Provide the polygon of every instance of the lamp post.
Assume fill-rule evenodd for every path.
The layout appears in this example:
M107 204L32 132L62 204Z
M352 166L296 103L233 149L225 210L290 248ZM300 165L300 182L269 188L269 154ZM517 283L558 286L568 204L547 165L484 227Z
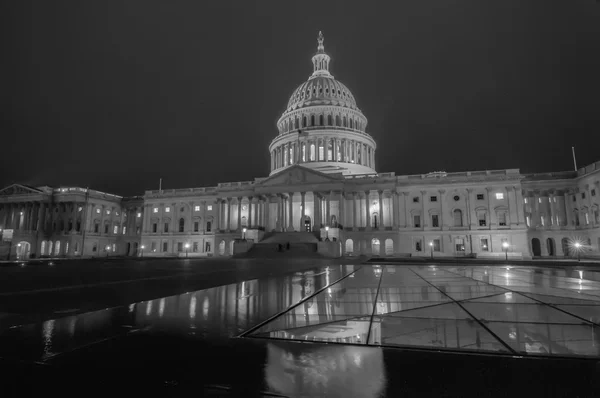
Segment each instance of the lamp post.
M107 255L105 256L109 257L110 246L108 244L106 247L106 251Z
M143 245L141 245L141 250L140 257L144 258L143 257L145 246Z
M324 240L329 241L328 236L329 226L325 226L326 235L326 239Z
M19 243L17 245L17 249L16 256L17 262L20 258L20 253L21 243Z
M508 257L507 255L509 246L508 242L504 242L503 241L502 246L505 252L505 261L508 261Z
M242 230L243 233L242 238L244 241L246 240L245 235L247 230L248 229L244 228Z
M575 248L577 253L577 259L579 263L580 261L580 255L582 244L579 242L575 242L574 245Z
M186 259L188 256L189 243L187 243L185 244L186 254Z
M431 259L433 259L433 242L431 242L429 243L431 254Z

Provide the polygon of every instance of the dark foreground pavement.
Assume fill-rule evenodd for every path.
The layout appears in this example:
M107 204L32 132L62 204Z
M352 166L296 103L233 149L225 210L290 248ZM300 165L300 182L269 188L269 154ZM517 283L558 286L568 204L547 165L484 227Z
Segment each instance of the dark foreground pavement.
M357 283L363 274L379 284L379 291L387 281L372 273L377 267L335 261L297 260L284 261L246 260L162 260L58 264L51 268L0 269L0 310L4 315L0 320L0 397L53 395L62 396L229 396L250 397L271 396L316 397L495 396L533 396L594 397L600 390L600 358L593 355L585 357L539 356L516 353L471 352L435 347L394 348L347 344L239 336L264 324L291 307L315 308L318 313L331 311L325 303L308 297L333 297L342 283ZM570 276L548 283L551 273L532 274L531 284L539 294L567 290ZM391 285L400 285L405 278L392 268L382 271ZM453 269L439 280L444 282L477 276ZM588 295L598 294L595 274L589 273L591 279L584 279ZM524 281L529 270L512 270L511 279ZM334 302L339 314L351 298L347 295ZM421 275L438 273L419 266L415 272ZM436 289L432 284L426 299L431 300ZM600 349L591 338L588 350Z

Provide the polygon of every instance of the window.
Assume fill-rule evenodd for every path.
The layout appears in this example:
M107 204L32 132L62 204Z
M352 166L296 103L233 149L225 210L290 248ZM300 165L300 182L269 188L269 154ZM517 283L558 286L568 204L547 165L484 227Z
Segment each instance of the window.
M113 228L113 234L118 234L118 227L116 224Z
M124 236L126 233L126 226L123 226L122 233Z
M141 216L141 212L138 212L137 215L138 218L142 217Z
M423 251L422 250L421 240L416 240L415 243L415 251L419 252Z
M506 216L507 216L506 212L501 212L499 213L498 214L498 220L499 226L505 226L507 225Z
M430 202L437 202L437 196L431 196L430 198Z
M432 227L439 227L439 216L437 214L433 214L435 215L432 215Z
M212 205L207 205L207 211L212 211Z
M152 242L151 245L151 251L154 252L156 251L156 242Z
M163 242L163 246L162 250L163 252L167 252L168 250L168 242Z
M193 242L192 252L193 250L193 252L197 252L198 250L198 242Z
M540 216L541 225L544 226L545 226L545 216L543 215Z
M72 220L69 220L68 223L68 231L71 231L73 229L73 225Z
M572 197L572 201L575 202L576 201L576 197L574 194Z
M528 199L526 198L524 198L524 203L528 203Z
M585 192L582 192L581 195L582 199L585 199L586 197L586 196Z
M413 203L419 203L419 197L413 197Z
M486 238L481 238L480 241L481 247L481 251L485 251L485 252L489 251L488 239Z
M140 227L136 227L136 234L138 234L139 235L141 231Z
M101 211L100 208L97 208L96 211L97 214L100 214Z
M156 207L154 208L153 209L153 213L158 213L158 208Z
M197 221L194 222L194 227L193 231L195 232L199 232L199 222Z
M206 242L205 245L205 252L210 252L211 250L211 244L210 242Z
M165 233L169 232L169 225L168 223L164 223L164 231Z
M109 233L109 225L107 224L105 224L104 233L107 234Z
M588 225L590 223L589 220L589 215L586 211L585 216L586 225Z
M165 212L169 213L170 211L170 207L166 207L165 210Z
M76 224L76 231L78 231L78 233L81 229L81 222L79 219Z
M182 252L183 250L183 242L178 242L177 245L177 250L178 252Z
M184 218L180 218L179 223L179 232L184 232L185 226L185 222Z
M155 233L157 233L157 223L153 223L153 228L152 232Z
M592 189L591 192L591 196L596 196L596 192L595 189Z
M97 252L97 243L94 243L92 248L92 252Z
M530 216L526 216L526 223L527 227L528 227L532 226L530 224Z
M553 200L555 204L557 200L555 196L553 199Z
M433 239L433 251L438 252L442 251L441 250L441 244L440 239Z
M600 223L600 213L598 209L594 209L594 216L596 223Z
M477 214L478 219L479 223L479 226L485 227L487 225L486 218L486 212L484 211L478 211Z
M413 221L414 227L419 228L420 226L420 215L414 215L413 217Z
M477 194L476 197L477 200L484 200L484 194Z
M94 233L99 233L99 223L97 222L95 222L94 227Z
M115 253L116 251L116 244L113 243L112 246L112 252Z
M457 195L456 195L453 197L454 201L459 201L460 199L461 198Z
M211 223L209 220L206 224L206 232L211 232Z
M459 209L455 209L453 212L454 222L454 226L457 227L462 227L463 225L462 211Z
M81 212L82 211L82 207L78 207L78 211Z
M194 207L194 211L200 211L200 207L201 206L197 205Z
M496 193L496 198L497 200L501 200L504 199L504 194L499 192L500 193Z

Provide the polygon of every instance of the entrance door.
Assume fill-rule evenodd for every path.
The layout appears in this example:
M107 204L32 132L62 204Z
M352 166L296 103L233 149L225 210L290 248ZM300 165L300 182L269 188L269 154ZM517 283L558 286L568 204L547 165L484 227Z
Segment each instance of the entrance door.
M540 242L538 238L533 238L532 241L532 248L533 256L541 256L541 246Z
M31 247L29 242L24 241L17 243L17 260L24 260L29 258L30 254L30 249Z
M309 216L305 216L304 221L304 227L306 232L312 232L311 218Z

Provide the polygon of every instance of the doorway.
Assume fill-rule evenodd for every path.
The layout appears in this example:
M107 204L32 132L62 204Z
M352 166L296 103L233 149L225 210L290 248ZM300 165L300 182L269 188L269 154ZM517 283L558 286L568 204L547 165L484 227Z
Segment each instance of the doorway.
M17 260L24 260L29 258L30 256L30 251L31 247L29 242L24 241L17 243L17 253L16 251L17 256Z
M541 256L541 246L540 242L538 238L533 238L531 242L533 256Z
M548 254L550 256L554 256L556 255L555 250L555 246L554 239L548 237L546 241Z

